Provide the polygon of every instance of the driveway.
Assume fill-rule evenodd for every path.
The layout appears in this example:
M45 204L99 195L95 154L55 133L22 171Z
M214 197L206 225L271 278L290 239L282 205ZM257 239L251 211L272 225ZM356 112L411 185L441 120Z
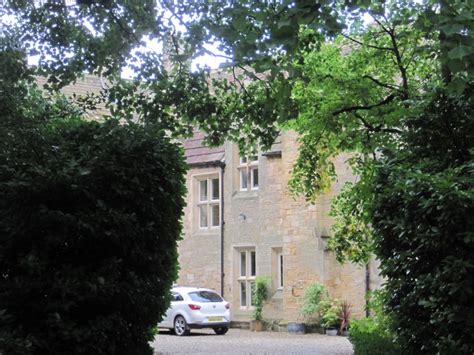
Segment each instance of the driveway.
M192 330L190 335L186 337L180 337L173 335L165 330L160 330L153 343L155 354L181 354L185 353L190 354L207 354L211 353L218 354L329 354L348 355L353 354L352 347L347 338L338 336L329 336L318 334L296 334L272 332L252 332L248 330L236 329L230 329L226 335L221 336L215 335L212 330L202 329L204 330Z

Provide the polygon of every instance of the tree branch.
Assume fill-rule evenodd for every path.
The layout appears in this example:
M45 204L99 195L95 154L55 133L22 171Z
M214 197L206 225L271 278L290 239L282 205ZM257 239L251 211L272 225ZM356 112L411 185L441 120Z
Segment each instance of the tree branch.
M391 94L381 101L375 104L366 106L353 106L341 109L333 112L332 115L335 116L341 114L341 113L352 112L360 110L370 110L370 109L382 106L392 101L396 96L395 94Z
M389 128L385 127L384 128L382 124L375 126L372 125L360 115L358 113L354 113L354 116L360 120L364 126L368 131L369 132L382 132L386 133L401 134L402 132L401 130L394 128ZM367 132L368 139L370 140L370 136Z
M366 78L372 81L378 85L385 88L400 91L400 88L396 85L389 84L383 83L377 79L374 78L368 75L364 75L363 78Z
M393 51L393 48L389 47L383 47L371 45L360 41L353 38L343 33L341 33L343 37L344 37L355 43L360 44L358 45L365 46L371 48L380 50Z

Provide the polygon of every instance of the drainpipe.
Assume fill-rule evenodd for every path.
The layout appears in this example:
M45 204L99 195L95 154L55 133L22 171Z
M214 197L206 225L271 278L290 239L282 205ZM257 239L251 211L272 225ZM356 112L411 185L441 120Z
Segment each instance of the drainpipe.
M220 230L220 258L221 268L220 273L221 273L220 277L221 287L221 296L224 297L224 275L225 277L224 270L224 229L225 225L224 218L224 181L225 163L221 163L220 168L221 166L221 174L220 178L221 184L221 214L220 219L221 223Z

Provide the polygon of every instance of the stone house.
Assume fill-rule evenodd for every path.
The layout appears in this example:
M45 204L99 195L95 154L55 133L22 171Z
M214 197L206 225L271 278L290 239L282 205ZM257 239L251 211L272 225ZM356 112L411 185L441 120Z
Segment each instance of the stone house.
M252 319L251 289L256 276L262 275L270 280L270 294L264 309L264 318L282 322L302 320L300 311L305 288L316 280L326 285L332 297L349 301L353 306L353 314L362 315L365 303L366 279L366 269L349 264L340 265L326 248L327 239L331 232L331 220L328 215L331 197L338 192L344 183L354 178L342 155L336 159L335 164L338 178L330 193L320 196L314 205L307 204L303 198L296 198L288 191L288 183L293 165L297 157L297 137L295 133L284 132L269 152L259 152L254 156L241 157L236 145L229 143L217 148L208 148L203 145L203 136L198 131L192 139L186 140L184 144L189 170L187 174L187 206L185 210L183 239L179 242L179 258L180 268L179 285L206 287L219 291L231 303L231 313L233 322L246 322ZM379 277L372 277L370 289L377 288L380 282ZM375 268L370 274L377 275Z
M186 179L188 192L184 218L184 233L179 245L180 274L177 283L183 286L192 286L212 288L221 293L231 305L231 314L233 322L247 322L252 319L251 289L256 276L266 276L270 281L269 297L264 307L264 319L291 321L301 320L300 311L305 288L316 280L326 285L332 297L349 301L353 306L353 314L363 315L367 282L365 269L350 264L340 265L326 248L327 239L331 232L331 219L328 215L331 199L340 189L345 182L355 179L341 154L336 160L337 180L330 193L321 195L313 206L289 193L288 186L292 167L298 155L297 134L285 131L268 152L258 152L255 156L241 157L236 145L229 142L218 148L210 148L203 145L203 135L196 131L194 137L183 142L189 168ZM83 79L63 89L63 94L82 96L89 92L98 93L103 88L100 80L94 76L86 75ZM376 289L380 284L376 266L372 264L369 289ZM89 113L87 119L99 119L108 111L101 105L97 110ZM39 78L39 84L43 83L44 79Z

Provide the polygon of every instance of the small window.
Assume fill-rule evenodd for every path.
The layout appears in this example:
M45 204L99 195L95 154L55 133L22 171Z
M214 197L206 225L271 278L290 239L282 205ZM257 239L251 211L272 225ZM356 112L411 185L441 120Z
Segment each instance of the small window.
M247 287L245 282L240 282L240 306L242 307L246 307L247 305Z
M253 294L253 290L255 281L256 273L256 251L252 249L248 249L239 251L239 273L237 281L239 289L239 303L241 308L248 308L254 306Z
M246 258L247 252L241 252L240 255L241 256L240 261L240 276L246 276L246 271L247 265Z
M258 159L258 155L254 155L246 157L240 157L240 164L238 168L239 174L239 186L241 191L258 190L259 186L259 178Z
M254 294L255 292L254 293L255 287L255 282L250 282L250 302L251 306L255 306Z
M272 284L275 289L283 289L284 281L284 259L281 247L272 249Z
M208 199L208 188L207 190L208 185L208 181L206 180L201 180L199 183L199 201L202 202L207 201Z
M207 205L203 205L199 206L199 224L200 228L204 228L208 227L208 209Z
M198 188L197 196L197 208L198 212L197 221L199 228L203 229L220 227L220 179L215 177L206 178L197 180L197 190Z
M256 255L255 251L251 251L250 254L251 258L250 267L250 276L256 276Z
M258 189L259 184L258 175L258 168L252 168L251 171L251 180L252 188L253 190Z
M248 186L247 170L245 169L241 169L240 172L240 190L247 190Z
M219 189L219 179L213 179L211 180L212 192L212 200L214 201L219 200L220 196Z
M283 254L281 253L279 253L277 257L278 257L278 274L277 285L279 289L283 288L283 274L284 276L283 269Z
M182 301L184 300L182 296L178 293L177 292L173 292L172 295L172 299L171 301L173 302Z
M219 227L220 223L220 217L219 213L220 213L219 205L217 204L213 205L211 205L211 215L212 227Z

